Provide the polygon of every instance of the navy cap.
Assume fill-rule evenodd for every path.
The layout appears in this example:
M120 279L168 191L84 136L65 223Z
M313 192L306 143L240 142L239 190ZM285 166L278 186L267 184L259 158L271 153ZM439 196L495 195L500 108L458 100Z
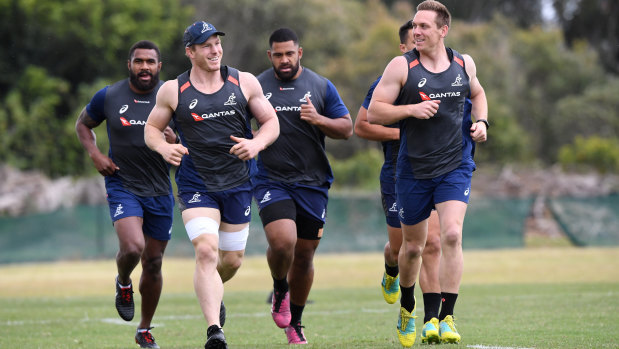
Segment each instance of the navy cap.
M206 41L210 37L213 35L225 36L225 33L218 31L212 24L202 21L198 21L187 27L183 35L183 42L186 47L196 44L200 44Z

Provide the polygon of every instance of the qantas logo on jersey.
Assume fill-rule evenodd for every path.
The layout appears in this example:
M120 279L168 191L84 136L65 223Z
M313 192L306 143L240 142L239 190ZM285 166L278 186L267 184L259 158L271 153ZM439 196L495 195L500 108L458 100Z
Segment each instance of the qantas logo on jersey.
M222 111L210 113L205 113L201 115L195 113L191 113L191 115L195 121L201 121L207 119L215 118L225 116L237 115L235 110L225 110L227 111Z
M223 104L226 105L235 105L237 104L235 100L236 98L235 94L233 93L229 96L228 100Z
M301 107L299 106L275 106L275 110L279 112L282 111L295 111L299 112L301 111Z
M455 91L457 92L445 92L433 94L430 94L429 97L433 99L443 98L452 97L458 97L461 95L459 91Z
M281 91L285 91L294 90L294 87L279 87L280 92Z
M143 104L150 104L150 101L146 100L140 100L134 99L134 103Z
M127 106L126 104L122 106L119 111L119 114L122 114L128 110L128 104Z
M134 120L127 120L126 118L122 117L120 117L121 124L124 126L128 126L137 125L144 126L146 123L146 121Z
M198 101L197 99L193 99L190 104L189 107L189 109L192 109L197 105Z
M425 101L429 101L433 99L447 98L450 97L458 97L462 94L458 91L452 92L453 91L447 92L437 93L428 95L423 92L420 91L419 93L422 100Z

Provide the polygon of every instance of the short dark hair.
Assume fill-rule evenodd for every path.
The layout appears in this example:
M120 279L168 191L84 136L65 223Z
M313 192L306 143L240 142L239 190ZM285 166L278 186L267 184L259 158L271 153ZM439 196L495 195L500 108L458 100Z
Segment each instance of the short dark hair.
M159 48L158 47L154 42L147 40L141 40L132 45L129 51L128 61L129 60L130 62L136 49L151 49L156 51L157 55L157 60L161 62L161 57Z
M269 39L269 46L272 47L273 42L279 42L277 43L291 41L298 45L299 41L297 35L292 29L288 28L279 28L272 33Z
M413 27L413 22L412 20L408 20L407 22L402 25L399 29L399 33L400 43L402 44L406 44L410 29L414 28Z

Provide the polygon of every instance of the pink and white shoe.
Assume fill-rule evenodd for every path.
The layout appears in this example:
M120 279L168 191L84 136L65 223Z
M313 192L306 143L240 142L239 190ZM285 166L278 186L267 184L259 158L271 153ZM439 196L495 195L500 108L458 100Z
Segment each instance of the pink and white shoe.
M300 322L295 325L291 325L287 327L286 327L285 331L288 341L289 344L306 344L308 343L303 332L304 325L303 327Z
M272 298L272 306L271 311L272 317L276 325L280 328L287 328L290 324L291 319L290 306L290 299L289 292L281 293L274 290Z

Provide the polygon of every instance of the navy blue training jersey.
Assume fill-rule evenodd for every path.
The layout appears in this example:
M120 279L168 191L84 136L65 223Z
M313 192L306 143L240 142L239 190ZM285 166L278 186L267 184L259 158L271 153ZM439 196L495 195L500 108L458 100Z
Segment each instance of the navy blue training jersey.
M418 59L418 53L416 49L405 53L409 68L407 80L394 105L416 104L426 100L441 100L436 114L429 119L419 119L412 117L407 118L400 121L400 149L398 160L397 176L412 176L417 179L430 179L447 173L459 167L462 162L472 162L472 151L468 148L472 147L470 135L464 132L463 123L467 117L470 125L470 115L466 111L466 101L470 94L469 78L464 66L464 58L454 50L446 48L452 64L444 72L434 73L425 69Z
M146 94L135 93L129 86L129 78L117 82L98 91L87 106L86 111L91 118L98 122L106 121L110 147L108 155L120 169L114 175L105 177L106 185L118 183L131 192L137 195L150 197L169 194L171 190L169 175L169 166L160 155L147 147L144 140L144 126L149 115L155 104L157 91L162 84L162 81L150 92Z
M224 83L221 89L211 94L202 93L191 84L188 70L177 77L179 89L178 94L178 104L173 117L174 122L184 146L188 148L189 154L184 155L176 175L177 183L180 191L205 191L212 192L221 191L235 187L248 181L250 177L251 160L247 161L240 160L236 155L230 154L230 148L236 144L229 136L233 135L242 138L252 138L251 127L249 119L248 103L240 87L239 80L239 71L231 67L221 66L221 72Z
M280 128L280 134L277 140L266 149L260 152L258 159L258 175L263 178L289 183L295 183L313 186L329 186L333 180L333 174L325 150L325 135L319 128L300 119L301 105L307 103L308 96L319 114L333 119L345 116L349 113L332 83L327 79L304 67L298 78L290 81L281 81L276 78L273 68L266 70L257 77L261 84L266 97L275 109L279 120Z

